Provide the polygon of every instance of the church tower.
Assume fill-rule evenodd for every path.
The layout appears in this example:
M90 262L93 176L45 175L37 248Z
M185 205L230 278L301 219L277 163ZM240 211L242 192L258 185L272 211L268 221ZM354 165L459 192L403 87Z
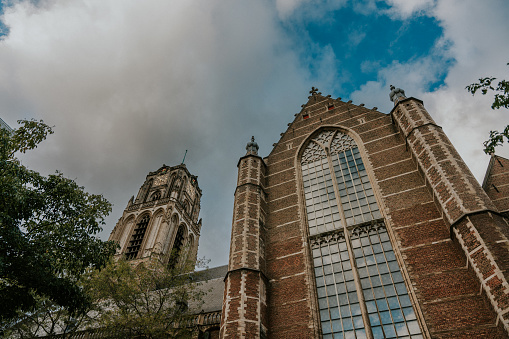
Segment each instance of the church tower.
M134 196L130 199L127 206L108 239L117 242L120 246L117 256L121 256L135 264L152 260L157 260L172 267L186 259L194 260L197 254L201 225L201 219L199 219L201 192L197 181L197 177L190 174L185 164L172 167L164 165L156 171L148 174L135 199Z
M390 99L395 105L389 114L322 95L313 87L309 97L267 157L261 158L250 142L247 154L239 160L228 273L226 280L221 323L222 338L401 338L507 338L509 327L509 230L504 179L509 165L504 159L492 158L489 180L485 182L486 193L473 176L443 131L426 110L421 100L406 96L401 89L391 87Z

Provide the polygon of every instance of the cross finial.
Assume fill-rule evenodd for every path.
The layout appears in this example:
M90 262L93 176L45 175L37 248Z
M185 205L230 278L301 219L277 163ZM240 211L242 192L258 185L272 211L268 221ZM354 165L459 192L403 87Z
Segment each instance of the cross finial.
M316 95L318 90L318 88L315 88L313 85L312 88L310 92L309 93L313 95Z

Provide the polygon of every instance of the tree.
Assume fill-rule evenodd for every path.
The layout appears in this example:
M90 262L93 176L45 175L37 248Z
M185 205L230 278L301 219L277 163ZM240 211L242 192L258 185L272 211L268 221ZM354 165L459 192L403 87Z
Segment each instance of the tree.
M53 175L44 176L23 166L16 155L36 148L54 130L42 122L21 120L19 128L12 131L0 128L0 301L0 328L4 328L15 323L19 312L34 312L39 301L46 299L74 314L86 313L90 300L78 283L82 274L91 267L98 268L104 266L115 251L117 245L112 242L105 242L94 236L101 231L105 216L111 211L111 204L100 195L89 194L72 180L66 178L59 172Z
M143 264L134 267L126 260L122 259L117 262L112 262L102 270L97 270L90 274L84 281L86 291L97 301L93 312L96 316L96 326L100 328L103 336L120 337L118 336L145 338L186 338L191 336L195 328L192 324L193 315L197 314L201 307L205 293L199 280L204 279L197 273L186 273L194 268L194 262L181 263L174 268L155 262Z
M57 305L46 297L42 297L36 296L37 303L33 311L27 312L19 312L15 323L3 332L6 338L14 338L19 339L40 337L42 336L47 337L58 336L61 338L71 337L79 328L86 327L92 320L87 313L75 316L71 315L69 311L62 307Z
M467 91L474 95L479 89L484 96L489 92L495 92L494 100L491 109L509 108L509 81L505 80L500 80L495 88L494 86L495 77L486 77L484 78L480 78L478 83L474 83L466 87ZM490 136L488 140L483 143L484 147L484 151L486 154L490 154L494 153L496 147L502 145L505 138L509 142L509 125L507 125L503 132L494 131L490 131Z

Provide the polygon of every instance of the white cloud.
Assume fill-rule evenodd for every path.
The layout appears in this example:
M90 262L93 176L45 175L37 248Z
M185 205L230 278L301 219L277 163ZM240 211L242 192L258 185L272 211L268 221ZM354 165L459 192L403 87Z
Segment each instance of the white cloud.
M300 24L301 35L287 36L281 26L281 20L317 20L326 14L345 5L346 1L280 0L273 2L241 0L180 0L170 1L149 0L142 2L131 0L78 0L68 1L46 0L38 7L23 1L6 10L2 20L10 27L10 33L0 44L0 110L3 119L14 127L17 118L37 118L55 126L55 133L37 149L23 158L25 164L48 174L57 168L95 193L103 193L115 206L105 231L105 237L120 216L131 195L136 194L147 173L164 164L174 165L180 162L185 151L189 150L186 160L189 170L198 176L204 195L202 206L203 225L200 254L213 258L212 265L223 264L227 261L237 161L251 135L255 135L262 155L266 155L306 98L309 86L314 85L326 92L339 93L350 75L330 46L315 44ZM390 83L403 88L409 96L421 98L432 115L444 128L478 178L482 176L488 161L481 151L481 144L489 130L509 123L506 111L491 111L489 97L472 97L463 88L481 76L492 75L508 78L506 33L509 29L507 21L508 5L502 0L479 1L440 0L432 5L430 1L390 2L401 17L425 13L436 18L445 32L432 55L406 62L396 61L378 72L378 79L367 83L350 96L355 101L388 112L392 105L388 97ZM448 57L453 59L443 86L431 93L427 92L428 85L439 78Z
M286 18L293 14L295 10L299 7L305 2L310 1L311 0L276 0L275 2L278 13L281 18Z
M275 5L279 18L283 20L300 20L309 22L310 21L321 19L326 19L332 12L341 8L348 4L348 0L275 0Z
M237 161L251 135L255 135L265 155L300 103L294 102L296 93L306 93L310 74L300 66L299 59L285 35L278 26L277 14L267 3L247 1L148 1L120 0L114 1L86 0L80 1L48 1L38 8L25 1L7 9L3 18L11 33L0 44L0 109L3 119L15 127L15 120L23 118L37 118L55 126L55 133L37 149L23 158L24 163L47 174L59 169L94 193L103 193L115 206L105 231L105 238L126 206L131 195L136 194L147 173L160 167L163 163L174 165L180 162L185 150L189 150L186 162L190 171L199 176L199 182L204 192L201 215L204 219L200 253L214 259L212 265L225 263L227 259Z
M385 12L393 17L403 19L407 19L414 15L419 13L423 13L431 9L434 4L435 0L384 0L391 8Z
M396 62L378 71L378 79L367 83L351 95L352 99L358 102L363 101L368 105L379 106L384 112L389 112L393 105L388 98L390 84L403 88L408 96L413 96L424 100L425 106L433 117L444 129L478 180L482 181L489 158L482 151L482 144L492 129L501 129L509 123L509 116L507 110L498 110L494 111L490 109L492 97L477 95L473 97L465 91L465 86L476 81L479 77L491 75L509 79L509 67L505 65L509 60L509 46L504 43L509 27L509 23L506 18L509 11L509 4L501 0L481 2L473 0L438 0L434 8L428 12L438 21L443 30L443 35L437 43L433 54L404 63ZM429 84L439 80L442 72L447 69L444 85L430 93L427 89ZM497 149L497 154L508 157L509 151L506 147ZM411 13L410 9L405 12L400 7L401 13Z

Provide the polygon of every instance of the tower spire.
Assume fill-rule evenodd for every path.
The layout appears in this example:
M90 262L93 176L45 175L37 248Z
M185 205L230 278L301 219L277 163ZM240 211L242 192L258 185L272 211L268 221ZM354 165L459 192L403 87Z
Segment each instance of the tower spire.
M185 150L185 155L184 156L181 164L184 164L187 153L188 150Z

